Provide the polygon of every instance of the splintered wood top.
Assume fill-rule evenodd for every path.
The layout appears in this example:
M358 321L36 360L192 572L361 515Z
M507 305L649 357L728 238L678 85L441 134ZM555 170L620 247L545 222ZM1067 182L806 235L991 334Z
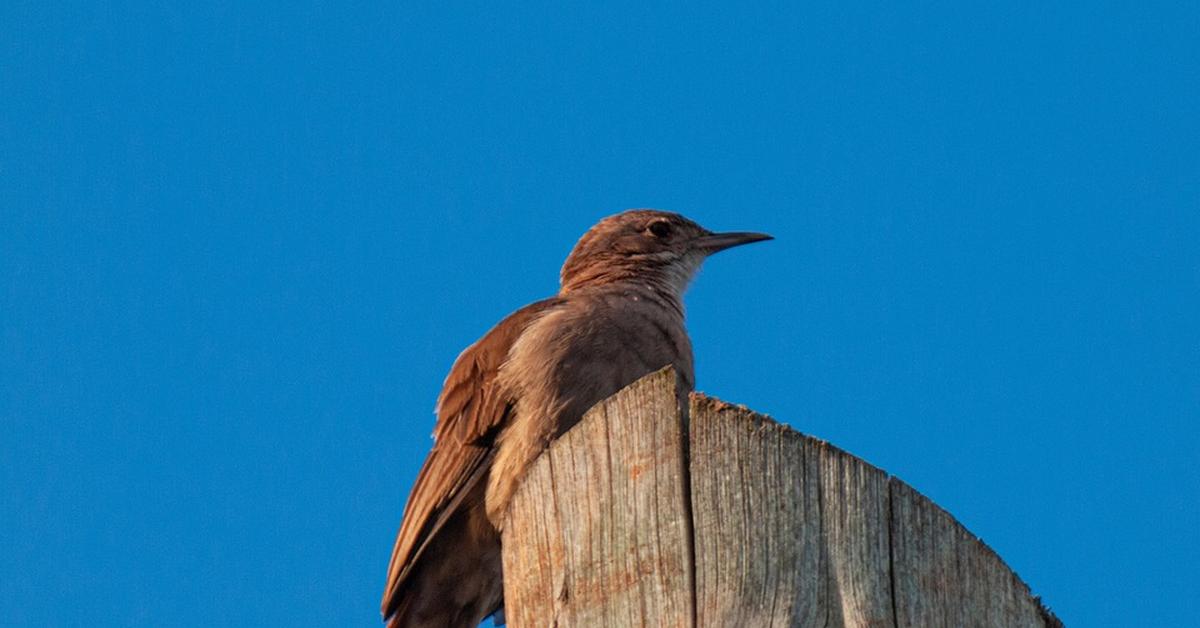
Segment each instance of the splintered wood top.
M743 407L692 394L686 414L679 408L675 372L665 368L642 379L590 410L581 423L554 442L529 471L509 510L503 538L506 620L513 628L553 626L903 626L921 627L1002 626L1041 627L1061 625L995 553L939 507L896 478L820 440L809 437Z

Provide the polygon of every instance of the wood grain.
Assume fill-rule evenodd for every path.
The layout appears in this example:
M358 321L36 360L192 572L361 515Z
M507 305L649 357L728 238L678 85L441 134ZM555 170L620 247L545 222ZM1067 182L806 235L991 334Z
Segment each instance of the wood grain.
M666 370L647 376L589 411L581 423L562 437L533 465L511 505L503 539L505 583L506 619L510 626L691 626L694 618L692 548L681 413L677 404L675 372Z
M892 507L892 547L896 600L896 625L918 627L1058 626L1062 625L1030 593L1029 589L990 548L960 525L945 511L911 487L893 478L890 484Z
M696 550L698 626L767 626L822 625L829 612L829 583L824 576L828 560L823 549L820 507L819 448L794 431L758 415L695 394L691 404L691 481Z
M513 501L503 538L506 613L509 626L846 626L859 627L1062 626L994 552L923 495L886 473L822 441L810 438L745 408L695 394L683 408L679 406L675 375L666 369L646 377L598 406L536 461Z

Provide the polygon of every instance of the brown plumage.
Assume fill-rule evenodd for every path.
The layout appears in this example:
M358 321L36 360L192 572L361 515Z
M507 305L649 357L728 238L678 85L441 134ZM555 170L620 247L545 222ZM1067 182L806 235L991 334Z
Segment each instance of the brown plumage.
M683 395L693 387L692 352L683 322L682 293L706 256L732 246L770 238L762 233L714 234L678 214L651 210L631 210L602 220L581 238L563 265L559 295L524 307L507 317L457 357L437 402L433 447L411 491L389 567L381 611L391 627L472 627L503 606L499 532L510 500L529 464L558 436L578 422L587 409L642 376L670 364L680 373Z

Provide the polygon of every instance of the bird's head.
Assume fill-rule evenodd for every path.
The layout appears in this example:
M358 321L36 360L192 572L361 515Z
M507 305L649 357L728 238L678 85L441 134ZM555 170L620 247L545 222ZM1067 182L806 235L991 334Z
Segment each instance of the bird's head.
M603 219L582 236L568 257L561 271L561 292L566 293L583 287L623 281L644 279L661 283L680 296L705 258L714 253L743 244L771 239L767 234L748 232L714 233L679 214L659 210L639 209L626 211Z

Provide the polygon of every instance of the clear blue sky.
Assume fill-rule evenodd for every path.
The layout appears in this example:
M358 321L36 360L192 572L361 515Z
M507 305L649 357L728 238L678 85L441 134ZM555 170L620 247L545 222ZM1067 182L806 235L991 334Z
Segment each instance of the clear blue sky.
M600 216L643 205L678 210L715 229L766 230L779 239L711 259L688 297L700 389L771 414L893 472L945 507L999 552L1070 626L1184 625L1194 621L1200 553L1200 8L1119 4L985 8L951 1L906 8L867 5L651 8L634 4L348 8L337 2L301 6L3 2L0 12L0 625L129 626L198 621L213 625L374 626L390 548L408 488L429 445L433 402L453 357L507 312L556 290L557 269L576 238Z

